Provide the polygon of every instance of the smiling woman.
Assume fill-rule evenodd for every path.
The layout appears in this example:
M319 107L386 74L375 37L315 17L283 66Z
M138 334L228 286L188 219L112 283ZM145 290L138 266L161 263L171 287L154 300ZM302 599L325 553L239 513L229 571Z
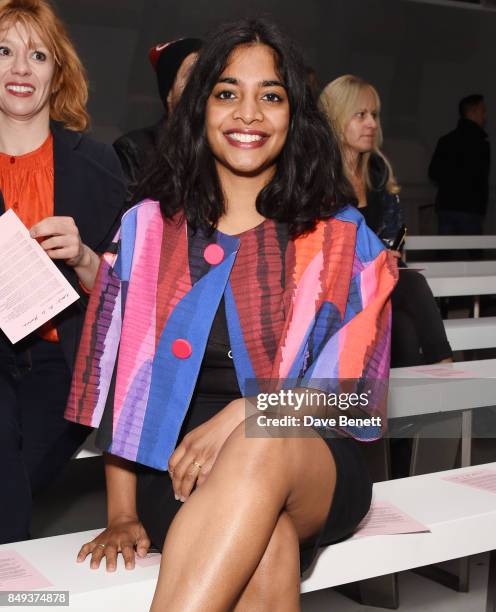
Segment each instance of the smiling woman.
M235 157L242 165L260 163L263 177L255 170L251 181L241 181L241 185L258 183L256 209L262 216L287 222L291 234L296 235L315 228L316 219L330 217L338 207L354 198L351 188L343 174L339 145L330 138L325 119L315 106L300 70L300 56L282 35L268 45L254 44L262 41L253 31L249 37L243 29L234 27L213 34L211 41L215 45L203 50L168 125L160 154L160 161L144 178L135 194L135 199L152 198L160 201L162 211L167 218L183 210L192 228L207 224L215 227L228 206L236 205L224 193L225 186L220 184L218 170ZM250 130L261 132L261 149L226 147L227 139L217 125L224 121L223 130L245 133ZM258 72L247 79L247 60L242 51L250 48ZM242 73L234 74L229 68L235 60ZM211 114L214 125L206 122L206 114ZM275 164L274 153L279 148L281 154ZM326 151L316 164L315 154ZM267 130L275 130L271 138L264 136ZM244 174L241 167L232 176Z
M0 89L0 113L7 119L28 120L39 114L49 116L49 110L48 100L51 94L51 88L55 65L54 58L37 34L22 24L18 23L4 31L0 41L0 82L4 85Z
M208 100L206 117L207 137L218 166L226 166L234 174L258 172L261 167L267 168L269 173L265 178L270 179L274 169L274 163L283 147L287 134L290 114L288 101L284 85L277 77L273 51L265 45L251 47L239 47L234 51L227 67L221 75ZM258 75L266 75L264 79L256 80ZM252 151L252 155L247 155L244 151ZM263 122L263 130L258 127ZM228 75L235 74L236 78Z
M244 20L221 27L205 45L168 125L159 160L140 187L144 200L124 215L119 238L106 255L90 301L66 418L100 428L97 443L107 453L108 527L79 551L80 563L90 554L93 569L105 558L108 571L115 570L119 551L131 570L136 552L142 557L152 544L164 552L152 612L248 610L296 612L299 608L300 573L308 567L320 546L349 536L370 506L371 482L358 440L377 439L383 431L389 342L389 294L395 282L395 270L378 239L366 228L353 208L344 205L352 191L342 172L338 146L313 100L299 54L274 24L263 20ZM334 389L337 377L366 380L373 392L365 416L381 417L345 431L349 439L328 438L313 429L288 437L269 437L264 430L244 431L256 421L247 415L244 397L288 387Z
M220 230L232 235L262 222L264 218L257 210L247 204L237 191L240 177L248 178L258 194L270 181L275 173L276 162L286 141L290 116L289 102L284 86L276 73L274 51L266 45L246 45L235 48L229 62L212 91L207 103L206 112L207 140L215 160L216 169L226 197L227 210L216 226Z
M86 107L88 92L87 82L84 69L62 23L53 17L53 12L48 3L31 0L4 0L0 3L1 11L1 38L0 61L2 61L2 80L13 76L5 69L13 63L20 66L21 73L27 69L29 74L26 85L32 92L26 92L31 101L31 113L36 108L45 110L51 119L62 122L66 128L76 130L85 130L90 122ZM22 79L14 79L13 86L23 85ZM31 81L31 77L36 80L40 77L39 88ZM9 32L14 39L9 40ZM36 18L32 11L36 9Z
M79 301L14 347L0 331L0 484L7 492L0 506L0 543L28 539L32 492L37 492L53 479L89 433L88 429L67 423L63 418L74 360L89 290L93 285L99 263L98 252L105 250L119 220L124 197L124 188L119 163L111 148L94 142L80 132L88 127L87 100L87 84L84 69L62 23L47 2L40 0L0 0L0 213L9 208L16 213L81 296Z

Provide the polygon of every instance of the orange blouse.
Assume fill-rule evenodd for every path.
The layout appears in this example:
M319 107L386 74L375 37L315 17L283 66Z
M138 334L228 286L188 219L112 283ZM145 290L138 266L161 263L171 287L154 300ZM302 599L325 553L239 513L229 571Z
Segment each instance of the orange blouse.
M13 209L18 216L28 229L44 218L54 214L54 173L53 150L53 139L51 133L43 144L37 149L24 155L12 156L0 152L0 189L3 194L6 210ZM49 321L39 329L38 333L46 340L58 342L58 335L54 326Z

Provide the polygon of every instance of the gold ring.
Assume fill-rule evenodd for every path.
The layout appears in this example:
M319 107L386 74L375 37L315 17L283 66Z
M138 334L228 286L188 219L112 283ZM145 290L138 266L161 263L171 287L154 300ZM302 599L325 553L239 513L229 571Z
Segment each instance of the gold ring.
M201 469L202 465L197 462L198 461L193 461L192 465L198 467L198 469Z
M98 548L99 547L105 548L107 546L104 544L97 544Z

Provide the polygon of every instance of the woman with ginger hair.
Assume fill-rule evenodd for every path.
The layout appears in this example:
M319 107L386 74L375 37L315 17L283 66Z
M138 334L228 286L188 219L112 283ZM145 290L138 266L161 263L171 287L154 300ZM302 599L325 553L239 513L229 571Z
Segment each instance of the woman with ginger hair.
M23 340L14 345L0 332L0 395L2 403L0 430L0 478L3 494L0 510L0 543L28 539L32 496L55 476L87 436L87 428L68 423L63 418L75 355L81 331L88 295L93 285L99 263L98 252L105 250L119 220L125 194L125 188L119 162L112 147L95 142L83 134L90 122L86 108L88 92L85 71L64 26L46 0L2 0L0 5L0 190L3 196L0 213L12 208L80 295L78 301Z
M382 132L380 120L380 99L377 91L370 83L354 75L343 75L326 85L319 98L319 103L339 141L345 171L354 189L358 208L369 226L383 241L388 248L392 247L396 237L401 230L403 217L398 194L400 190L389 162L382 152ZM391 297L393 309L391 365L399 367L433 363L452 360L452 353L434 297L423 275L407 268L400 262L401 275ZM399 258L401 253L395 251L395 255Z

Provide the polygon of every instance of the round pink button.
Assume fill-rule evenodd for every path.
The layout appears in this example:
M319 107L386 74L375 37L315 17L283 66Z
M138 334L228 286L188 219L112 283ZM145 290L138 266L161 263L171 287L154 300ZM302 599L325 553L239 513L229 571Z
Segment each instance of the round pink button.
M224 249L217 244L210 244L205 248L204 253L204 257L207 262L212 265L216 265L223 261L224 257Z
M192 348L191 343L184 339L176 339L172 345L172 352L174 356L180 359L185 359L189 358L192 353Z

